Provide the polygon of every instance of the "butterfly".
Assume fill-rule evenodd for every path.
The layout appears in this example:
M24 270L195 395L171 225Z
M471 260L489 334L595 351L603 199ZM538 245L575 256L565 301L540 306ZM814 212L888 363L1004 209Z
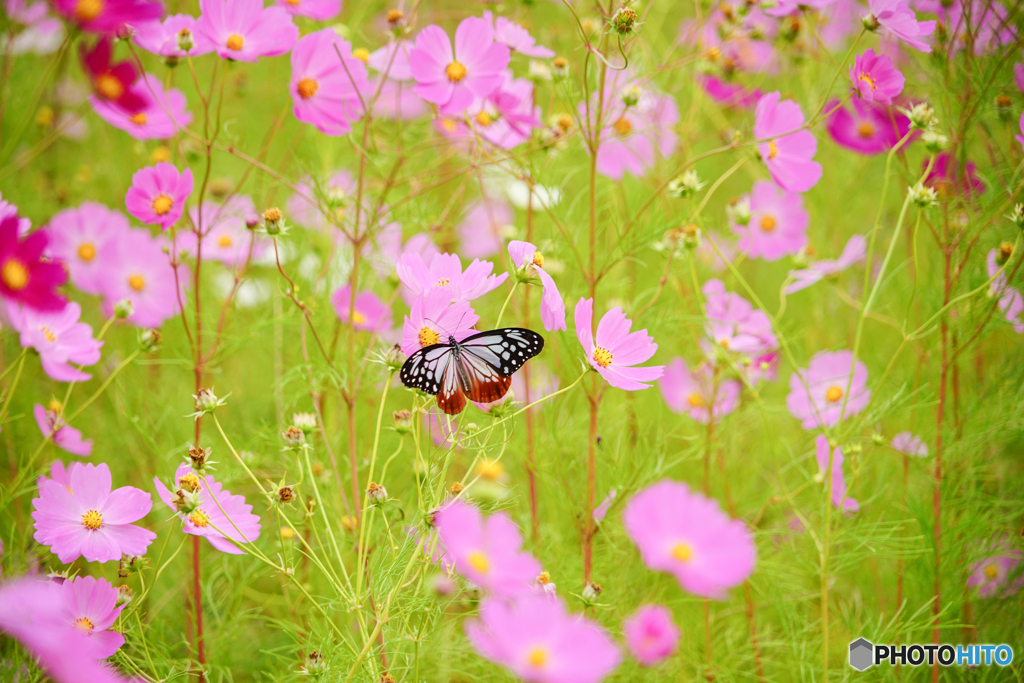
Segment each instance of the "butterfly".
M511 376L529 360L541 352L545 343L543 337L531 330L520 328L505 328L471 335L460 342L450 335L447 342L428 346L413 353L400 370L400 378L404 385L437 396L437 406L446 414L457 415L466 408L467 400L484 403L496 401L505 395L511 384Z

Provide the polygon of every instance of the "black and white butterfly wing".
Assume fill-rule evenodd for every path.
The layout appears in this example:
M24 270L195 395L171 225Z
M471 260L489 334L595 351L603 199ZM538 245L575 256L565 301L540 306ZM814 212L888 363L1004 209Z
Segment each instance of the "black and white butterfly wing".
M491 367L502 377L510 377L524 365L526 361L537 355L543 350L545 342L542 336L530 330L522 328L506 328L476 334L466 338L459 345L464 355L469 354Z
M439 408L447 414L454 415L464 410L467 402L460 378L459 365L456 361L455 348L449 344L436 344L419 350L410 356L400 371L400 378L404 385L436 396Z

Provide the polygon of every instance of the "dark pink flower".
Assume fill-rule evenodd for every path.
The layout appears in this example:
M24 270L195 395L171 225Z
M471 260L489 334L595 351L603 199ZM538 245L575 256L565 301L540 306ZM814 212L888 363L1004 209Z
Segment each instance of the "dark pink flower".
M950 198L955 195L970 198L985 192L987 186L977 177L977 167L975 163L970 161L965 162L961 170L960 162L944 152L937 155L929 174L925 179L924 184L936 190L940 198ZM927 167L927 158L921 165Z
M340 14L342 7L342 0L275 0L279 6L283 8L291 14L297 16L304 16L317 21L327 21Z
M213 51L213 47L202 33L196 30L196 18L188 14L177 14L168 16L161 21L156 20L136 25L133 40L139 47L153 54L165 57L184 58L188 56L194 57L208 54ZM179 39L183 34L190 35L193 45L187 52L179 47Z
M392 312L390 307L371 291L363 291L356 294L352 319L354 329L380 334L385 334L391 329L392 323L391 317ZM331 298L331 302L339 319L345 323L349 323L349 318L351 291L350 286L345 285L334 292Z
M133 137L140 140L173 138L178 130L190 124L192 120L192 114L188 111L185 95L179 90L173 88L166 92L159 78L147 72L131 86L130 90L146 101L143 107L139 112L132 112L91 95L89 99L94 111L109 124L126 132Z
M139 170L132 176L132 185L126 194L125 203L130 214L144 224L159 224L165 231L181 217L185 204L193 189L193 176L190 168L181 173L173 164L162 162L152 167L147 167Z
M0 297L9 303L15 302L39 311L62 311L66 302L55 290L67 280L67 272L61 263L51 262L42 258L43 253L47 248L49 237L47 230L38 230L21 239L19 235L20 221L16 215L0 219Z
M84 31L105 35L117 34L126 24L133 25L147 21L159 19L163 12L163 7L160 2L151 2L144 0L51 0L55 10L64 17L78 25Z
M844 455L838 446L832 449L832 468L831 501L836 508L848 513L857 512L860 507L858 501L847 496L847 487L842 467L844 462ZM818 435L815 442L816 460L821 474L827 476L829 461L830 448L828 439L823 435Z
M59 597L62 612L68 626L78 629L87 636L92 655L96 659L104 659L113 655L125 642L124 635L115 631L109 630L126 605L117 605L118 591L109 581L88 576L79 576L59 584L52 583L51 588Z
M698 81L708 95L717 102L724 106L739 109L747 109L754 108L763 94L760 89L748 90L739 84L724 82L712 75L705 74L698 77Z
M83 67L97 97L131 113L139 112L145 105L145 99L131 87L136 82L138 75L134 65L128 61L111 64L112 50L112 39L106 36L99 39L91 50L87 50L84 41L80 46L80 55Z
M34 404L33 413L37 424L44 437L49 437L57 447L69 453L80 456L90 456L92 448L92 439L83 439L79 430L64 423L62 416L46 408L40 404Z
M535 273L542 285L541 310L541 319L545 330L550 331L566 330L565 313L565 306L556 284L549 274L543 268L544 258L534 245L528 242L513 240L508 244L508 252L511 260L515 267L522 270L524 278L532 278Z
M835 426L842 419L846 419L861 412L870 402L871 392L867 387L868 370L859 359L854 364L852 351L845 350L834 352L820 352L811 357L808 369L798 369L789 379L790 392L786 400L787 408L805 429Z
M20 341L23 348L33 348L39 355L43 369L53 379L64 382L89 380L91 375L71 366L71 362L77 365L92 365L100 360L100 349L103 343L93 339L91 326L80 321L81 307L77 302L70 302L60 311L40 311L21 305L10 306L8 310L12 327L20 333Z
M862 99L884 105L891 105L894 97L898 96L902 91L905 83L905 78L901 72L894 67L892 61L888 56L876 54L873 49L868 49L862 54L855 57L854 63L849 72L849 76L854 89Z
M773 180L783 189L793 192L805 192L815 186L822 176L822 166L813 160L818 142L809 131L801 129L805 122L800 106L791 100L780 101L780 93L776 91L762 96L756 106L753 133L756 140L766 140L757 146L762 159L766 164Z
M715 369L706 363L691 372L686 362L681 357L672 359L665 367L664 374L658 383L662 396L671 411L678 413L685 413L699 423L706 424L713 418L716 422L736 409L742 385L737 380L719 377Z
M866 241L862 235L854 235L847 242L839 258L835 260L822 260L812 263L808 268L789 272L788 277L796 281L785 288L785 294L791 294L806 288L814 284L827 276L833 275L846 269L865 258L866 252Z
M863 99L855 98L851 102L852 110L839 106L839 100L834 100L827 104L825 111L828 116L827 130L834 141L841 146L864 155L873 155L887 152L910 130L910 122L907 117L884 106Z
M868 0L868 7L871 15L876 19L878 24L909 45L922 52L930 53L933 49L926 43L920 39L931 34L935 31L936 21L928 21L918 22L914 11L910 6L910 0Z
M291 55L292 75L289 87L294 104L293 113L298 120L315 126L326 135L346 135L351 129L351 124L361 118L364 113L359 91L368 91L366 63L352 56L352 46L332 29L328 28L306 35L297 41Z
M596 334L592 334L593 300L580 298L576 306L574 315L577 338L583 348L588 362L611 386L628 391L634 391L650 388L645 382L653 382L662 376L665 366L653 366L635 367L640 363L647 362L659 347L648 334L646 329L631 333L632 321L628 319L620 308L609 310L602 318L597 327Z
M623 622L624 636L631 655L644 666L654 666L664 661L674 653L680 638L680 630L674 623L669 609L659 605L648 605L642 607Z
M197 32L202 34L221 58L247 62L257 62L260 57L271 57L286 54L295 44L300 32L285 9L276 5L264 8L262 0L200 0L199 4L201 12L195 26Z
M126 216L99 203L86 201L76 208L63 209L51 218L48 228L50 240L47 253L65 264L75 287L88 294L101 296L105 270L109 264L100 255L109 242L122 238L131 229Z
M750 220L744 225L733 225L733 230L739 235L738 248L750 258L762 258L767 261L775 261L785 256L799 253L807 244L808 214L801 194L784 191L770 181L756 180L749 196Z

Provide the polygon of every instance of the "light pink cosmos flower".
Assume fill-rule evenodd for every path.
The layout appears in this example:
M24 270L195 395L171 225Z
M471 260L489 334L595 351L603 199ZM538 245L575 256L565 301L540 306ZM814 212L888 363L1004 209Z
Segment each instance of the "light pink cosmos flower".
M528 242L513 240L508 244L508 252L511 260L515 267L523 270L526 277L532 278L534 273L539 278L543 288L541 302L541 317L544 328L548 331L566 330L565 313L565 307L564 302L554 281L543 268L544 258L534 245Z
M64 423L61 416L39 404L35 404L33 410L34 417L39 428L44 437L49 437L56 446L69 453L80 456L90 456L93 443L91 439L82 439L81 431Z
M405 316L401 344L403 353L408 356L425 347L440 343L447 343L449 335L459 341L477 332L472 327L480 320L467 301L451 302L451 294L443 288L437 288L420 296L413 302L409 316Z
M652 358L658 347L646 329L631 333L632 321L628 319L620 308L611 309L602 318L597 327L596 335L592 335L593 299L581 298L575 307L574 316L577 338L585 351L588 362L612 387L632 391L650 388L645 382L652 382L662 377L664 366L634 367Z
M102 295L102 285L107 264L99 257L104 248L112 241L119 239L130 231L129 222L122 212L112 210L102 204L94 202L83 202L79 207L62 210L52 217L49 224L50 243L48 249L48 255L63 262L67 267L72 283L83 292L94 295Z
M368 262L375 271L383 277L390 277L396 275L396 265L405 254L417 253L426 262L441 252L433 242L428 232L421 232L413 235L403 242L403 231L400 223L394 222L386 225L378 232L374 236L365 256Z
M350 133L352 123L360 119L364 113L359 91L368 91L366 63L352 56L352 46L332 29L328 28L304 36L296 43L291 55L292 75L289 87L294 104L293 113L298 120L313 125L325 134L337 136ZM339 51L344 62L339 59Z
M283 8L291 14L297 16L304 16L317 21L327 21L337 16L342 10L342 0L275 0L279 6ZM348 54L343 51L343 55Z
M864 259L866 254L866 241L862 235L854 235L847 242L839 258L835 260L822 260L812 263L808 268L789 272L788 277L796 281L785 288L785 294L791 294L809 287L827 276L833 275L847 269L856 263Z
M195 24L196 32L202 34L221 58L247 62L257 62L259 57L271 57L286 54L295 44L300 33L288 12L280 6L264 7L262 0L199 0L201 15Z
M486 97L500 84L503 71L509 66L510 54L508 46L494 41L494 29L487 20L476 17L468 17L461 22L456 30L454 52L451 42L443 29L435 25L426 26L417 36L416 45L410 52L410 63L412 74L417 83L414 91L423 99L436 105L443 114L457 114L472 104L474 97Z
M616 669L621 659L619 648L601 627L580 615L569 614L562 600L538 591L510 602L491 597L480 604L478 619L466 622L465 631L476 651L485 658L507 668L518 678L529 683L599 683Z
M413 80L410 58L410 52L412 45L408 40L390 40L387 45L381 47L369 54L366 61L367 66L382 74L386 73L389 80L404 81L409 81Z
M8 39L0 40L0 45L14 54L33 52L39 54L50 54L59 48L66 34L62 22L48 14L49 3L39 0L29 5L23 0L7 0L4 4L7 15L16 24L21 24L24 28Z
M778 348L778 341L769 318L765 312L759 309L754 309L750 302L738 294L726 291L724 283L716 279L709 279L701 289L705 297L706 332L711 341L725 349L750 356L759 356L770 352ZM710 355L711 349L704 349Z
M844 457L841 450L837 445L832 452L832 468L831 501L837 509L841 508L846 513L856 512L861 508L858 501L847 496L847 487L842 467L844 462ZM827 476L829 461L829 441L824 435L818 435L815 442L816 460L821 474Z
M44 475L37 478L37 488L42 489L44 482L52 480L71 492L71 473L75 468L82 466L80 462L74 461L66 466L61 460L56 460L51 463L49 478Z
M933 49L926 43L920 39L932 34L936 27L936 21L926 21L918 22L914 11L910 6L910 0L868 0L868 7L871 15L876 19L878 24L912 47L924 53L930 53Z
M766 180L756 180L749 196L750 220L746 225L733 225L733 230L739 235L738 248L750 258L762 258L767 261L776 261L784 256L798 253L808 244L807 233L809 217L805 209L802 195L786 191Z
M380 334L386 333L392 326L392 309L372 291L357 292L354 303L353 322L354 329ZM349 315L351 295L351 288L348 284L333 292L331 302L339 319L344 323L349 324Z
M753 571L756 561L756 550L751 532L743 521L730 519L720 508L717 501L691 491L685 483L665 479L646 488L632 497L623 511L623 522L629 536L639 549L645 565L650 569L673 574L685 590L698 596L721 600L729 589L743 583Z
M129 88L146 101L141 111L133 113L123 109L112 103L90 95L89 100L95 112L109 124L126 132L138 140L167 139L174 137L176 131L189 125L192 120L192 113L188 110L186 96L179 90L173 88L166 92L160 78L148 73L142 76Z
M706 362L692 372L683 358L675 357L666 365L664 374L658 383L662 396L669 409L676 413L685 413L700 424L707 424L713 417L716 422L733 411L737 406L741 388L740 382L734 379L716 378L716 370Z
M59 584L53 582L51 590L57 594L62 605L62 612L68 626L78 628L88 637L92 655L95 659L104 659L113 655L126 641L121 633L109 630L127 604L117 605L118 591L109 581L88 576L79 576Z
M808 369L798 369L789 379L790 392L786 400L787 407L794 418L801 420L801 426L807 429L835 426L842 419L846 419L861 412L870 402L871 391L866 388L868 372L866 366L858 359L854 365L852 351L845 350L834 352L821 351L812 357Z
M196 18L188 14L174 14L166 17L161 21L144 22L136 25L132 40L142 49L159 56L183 59L187 56L201 56L213 52L213 45L196 28ZM178 38L184 32L190 34L194 45L187 53L178 47Z
M532 130L542 126L540 107L534 104L533 83L527 79L515 78L510 69L502 73L501 82L493 92L484 98L477 98L468 108L468 114L473 128L482 139L499 148L510 150L529 140Z
M500 253L504 241L503 237L509 226L513 224L515 217L512 207L505 201L485 197L470 206L463 219L456 228L461 244L461 253L468 258L485 258Z
M176 494L169 490L157 476L153 480L160 499L176 513L183 526L184 534L205 537L214 548L229 554L244 554L243 550L238 549L228 538L239 544L252 543L258 539L261 530L260 517L252 513L252 506L245 503L245 496L232 494L211 476L196 477L190 465L182 464L177 467L174 479L175 492L186 490L190 486L194 487L194 506L186 512L175 506ZM193 479L185 479L189 474Z
M104 35L111 35L120 32L126 24L133 26L143 22L159 19L163 12L163 5L159 2L151 2L144 0L52 0L52 4L56 12L75 24L84 31Z
M165 231L181 217L185 204L193 189L193 175L191 169L187 168L181 173L172 163L162 162L152 167L146 167L136 172L132 178L132 185L126 194L125 203L130 214L144 224L158 224Z
M859 0L838 0L820 9L819 14L821 22L819 32L821 40L830 50L835 51L839 50L845 46L849 37L861 31L862 27L861 16L864 7Z
M70 488L54 480L44 480L40 487L39 497L32 500L36 532L33 538L42 545L49 546L63 563L71 563L81 556L91 562L107 562L119 560L122 554L141 556L156 537L153 532L133 524L147 515L152 507L151 495L134 487L127 486L112 490L110 469L104 462L98 465L77 463L68 470Z
M490 10L483 12L483 19L489 22L494 21L494 37L497 42L507 45L512 53L519 53L530 57L543 58L551 58L555 56L555 52L541 45L537 45L535 39L528 30L502 15L494 19Z
M926 457L930 454L928 447L921 438L908 431L896 434L890 443L893 449L904 454L917 457Z
M1006 536L996 541L990 542L984 552L984 558L972 564L970 568L971 573L967 581L968 587L977 588L979 597L986 598L996 597L1005 598L1016 594L1024 584L1024 579L1019 572L1022 556L1020 550L1015 549Z
M993 249L988 253L986 261L988 277L994 279L989 288L990 295L998 298L998 307L1012 327L1013 331L1019 334L1024 334L1024 319L1020 318L1024 310L1024 298L1019 290L1009 285L1005 273L1000 273L1000 267L997 260L997 249Z
M248 263L261 257L271 246L271 241L248 227L260 222L252 199L246 195L234 195L222 204L203 202L201 209L193 205L188 212L193 226L201 227L203 235L201 255L198 251L196 235L193 231L181 231L176 237L175 245L177 253L194 257L200 255L203 261L218 261L237 273Z
M761 158L766 164L773 180L782 188L791 192L806 192L817 184L822 175L822 166L813 160L816 153L817 141L811 132L801 129L806 121L799 105L791 100L780 101L781 95L776 91L762 96L755 109L754 137L758 140L766 140L757 145Z
M116 303L126 299L130 300L134 309L127 321L141 328L159 328L166 319L174 316L179 310L174 270L162 248L162 243L142 230L130 230L118 239L107 244L99 256L106 265L102 289L105 296L104 309L110 315Z
M71 362L81 366L93 365L100 360L100 349L104 343L94 339L92 327L86 323L80 322L81 308L77 302L68 302L62 311L42 312L20 304L7 307L12 327L20 333L21 348L32 348L39 354L43 369L54 380L65 382L90 380L91 375L71 366Z
M519 596L532 591L532 583L542 570L540 563L529 553L521 551L522 539L519 529L505 512L498 512L484 518L479 509L456 499L436 513L435 522L440 541L446 550L446 560L454 564L455 569L467 579L492 595L503 597Z
M396 269L399 278L408 291L403 291L403 298L409 303L418 296L437 288L444 288L450 292L451 301L471 301L495 289L504 282L509 274L491 275L494 266L492 262L475 260L463 271L461 261L456 254L440 253L432 256L428 267L420 253L404 253L399 260Z
M894 67L892 61L888 56L876 54L873 49L868 49L862 54L856 55L854 63L849 72L849 76L854 89L862 99L884 105L891 105L894 98L902 92L905 82L905 78L901 72Z
M623 631L630 654L644 666L654 666L664 661L674 653L680 638L680 631L673 621L670 609L659 605L648 605L642 607L623 622Z

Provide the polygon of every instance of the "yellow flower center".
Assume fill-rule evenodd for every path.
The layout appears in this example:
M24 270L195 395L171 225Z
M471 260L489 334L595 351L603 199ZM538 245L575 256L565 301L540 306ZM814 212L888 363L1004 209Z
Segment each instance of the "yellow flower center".
M440 287L444 287L449 285L451 281L447 278L441 278L437 283L435 286Z
M475 469L479 476L484 479L492 481L496 481L505 475L505 469L502 464L498 461L483 459L478 464Z
M222 235L218 240L218 245L224 248L232 246L232 238L227 235Z
M984 572L986 576L990 579L994 579L998 577L999 573L998 567L994 564L989 564L984 568Z
M533 265L538 267L543 268L544 264L544 257L541 252L535 251L533 259Z
M301 0L286 0L287 4L291 5L292 6L297 6L300 4Z
M179 487L192 493L198 490L200 486L200 482L197 476L192 472L190 472L179 479Z
M437 344L440 337L437 331L424 326L418 333L418 340L422 348L425 347Z
M683 563L688 563L692 558L693 552L691 546L684 542L679 542L674 547L672 551L673 557Z
M773 139L768 141L769 150L769 154L768 159L772 159L778 154L778 150Z
M535 647L530 652L528 656L528 660L531 665L535 667L541 667L546 663L548 656L546 650L540 647Z
M479 572L486 574L489 570L489 561L485 554L479 551L475 551L469 555L468 560L471 566Z
M352 55L354 57L365 63L367 62L370 55L370 53L368 49L360 47L353 50Z
M309 78L305 78L299 81L297 88L300 95L303 99L307 99L313 96L318 91L318 83L316 80Z
M460 82L466 77L467 73L466 67L458 61L454 61L448 65L445 70L446 75L451 82L456 83Z
M189 519L196 527L205 528L209 523L209 517L200 509L196 509L189 515Z
M481 111L475 118L478 124L485 127L492 123L492 118L489 113L485 111Z
M80 617L74 621L74 626L86 633L91 633L94 629L94 625L92 621L86 617Z
M765 232L771 232L775 229L776 225L776 219L772 216L763 216L760 223L761 229Z
M602 367L607 367L612 363L613 355L610 351L602 347L596 347L592 353L592 357L595 362Z
M124 92L124 86L116 77L109 73L103 73L96 77L94 84L96 91L103 97L110 100L115 100L121 97Z
M561 114L557 119L557 124L560 129L565 132L571 129L573 125L573 120L571 116L567 114Z
M833 385L828 388L825 397L828 402L833 403L838 402L842 398L843 394L843 390L838 386Z
M234 51L239 51L243 48L244 44L244 38L237 34L232 34L227 38L226 44L228 48Z
M28 269L19 261L15 259L10 259L4 263L0 277L7 288L14 291L18 291L23 289L28 285L29 277Z
M47 340L52 343L57 341L58 337L49 326L44 325L39 328L44 335Z
M455 131L457 127L456 123L448 119L444 119L441 123L442 127L448 132L450 133Z
M104 7L103 0L78 0L74 10L74 17L81 22L88 22L100 15Z
M94 530L99 529L102 525L102 515L96 509L89 509L86 513L82 515L82 523L87 529Z
M164 194L159 194L154 200L152 204L152 208L157 215L163 215L169 212L172 207L173 202L171 198Z
M130 276L128 283L131 288L136 291L142 291L145 286L145 280L143 276L138 274Z
M51 398L47 406L48 410L58 415L62 412L63 406L61 402L55 398Z
M867 122L863 122L858 125L857 131L859 136L863 138L869 138L873 135L874 131L874 127L871 123Z
M363 324L367 322L367 319L365 315L357 311L354 311L353 318L354 324Z
M135 124L139 126L145 125L147 121L147 116L144 112L140 112L130 116L130 121Z
M877 89L877 85L875 79L871 77L869 73L866 72L861 75L859 80L863 81L869 84L869 85L873 93Z
M688 397L687 401L691 407L698 408L704 406L704 401L701 395L696 392L692 392Z
M619 137L626 137L632 130L632 125L625 117L621 117L614 125L614 130Z
M95 258L96 254L96 250L94 245L90 243L82 243L79 247L77 251L78 256L82 261L89 262Z
M405 17L405 15L402 11L395 9L391 9L387 11L386 21L389 23L394 23L399 21Z
M160 162L164 162L170 160L170 151L166 146L161 145L156 148L153 152L151 156L152 161L159 163Z

